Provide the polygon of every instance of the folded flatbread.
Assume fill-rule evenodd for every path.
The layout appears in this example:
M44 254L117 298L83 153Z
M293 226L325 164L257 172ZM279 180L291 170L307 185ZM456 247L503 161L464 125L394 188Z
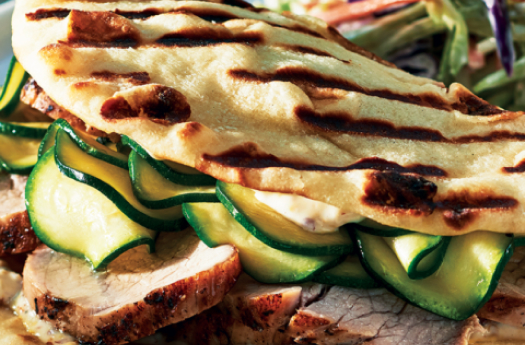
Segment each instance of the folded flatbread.
M430 80L412 76L357 48L322 21L307 16L281 15L252 7L241 1L210 2L190 1L86 1L18 0L13 18L14 50L20 62L54 101L89 125L108 133L126 134L144 146L154 157L192 166L223 181L238 183L254 189L298 194L354 212L384 224L431 234L457 235L477 230L510 233L524 233L525 215L525 121L522 112L508 112L484 102L461 85L445 86Z

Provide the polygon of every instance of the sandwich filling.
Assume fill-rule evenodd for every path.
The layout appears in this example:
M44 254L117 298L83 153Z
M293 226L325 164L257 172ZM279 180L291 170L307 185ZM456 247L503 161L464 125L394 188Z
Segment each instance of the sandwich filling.
M23 197L34 235L42 242L28 258L24 268L24 303L42 319L85 343L126 343L154 333L157 329L193 316L223 301L242 271L261 284L297 284L311 281L330 286L347 286L325 291L326 295L369 297L393 301L389 318L406 318L405 309L449 325L460 325L464 332L445 340L465 340L466 330L481 330L476 314L497 306L498 283L515 249L524 245L525 203L524 177L525 127L522 112L505 111L482 100L457 83L450 87L408 74L351 44L325 23L306 17L276 14L239 1L202 2L198 1L122 2L18 1L14 17L14 60L0 99L0 115L12 117L23 89L23 99L58 120L40 123L0 122L0 140L10 145L0 148L0 166L12 174L29 174ZM320 330L301 329L306 320L319 325L346 325L343 316L323 321L306 314L290 317L288 327L306 339ZM370 330L372 341L388 322ZM68 271L76 280L54 274ZM30 74L35 80L23 87Z
M259 191L255 191L255 197L261 202L300 226L307 231L321 233L328 233L337 231L339 227L349 223L358 223L365 218L351 212L345 212L334 206L322 202L311 200L301 196L288 194L267 192Z

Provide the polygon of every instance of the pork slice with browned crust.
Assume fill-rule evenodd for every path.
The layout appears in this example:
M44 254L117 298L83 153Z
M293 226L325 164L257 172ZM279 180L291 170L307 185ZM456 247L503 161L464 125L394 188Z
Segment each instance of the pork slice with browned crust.
M487 331L480 325L477 317L473 316L465 321L452 321L410 305L383 289L364 290L314 284L288 285L275 285L253 284L242 279L218 306L163 332L167 336L166 341L182 341L194 344L346 344L466 344L473 333L482 336Z
M287 331L295 343L308 344L433 344L468 344L469 337L476 332L483 335L484 329L480 324L477 317L473 316L464 321L455 321L444 318L411 305L393 295L384 289L355 289L334 286L320 299L306 307L299 309L290 322Z
M182 323L170 327L162 332L166 342L181 341L191 344L281 344L286 343L289 339L285 332L287 326L296 309L316 299L326 289L326 285L316 284L288 285L272 285L259 283L243 273L235 286L217 306L198 315Z
M48 96L46 92L41 88L33 78L30 78L26 83L22 89L20 98L21 102L46 115L53 119L64 119L69 122L72 127L76 129L97 137L108 137L111 141L116 142L120 141L120 136L114 133L108 134L93 127L88 125L79 118L60 106Z
M0 173L0 256L24 253L34 250L40 243L31 226L26 209L24 196L25 194L25 187L27 180L27 176L13 175L5 173Z
M162 233L157 241L157 251L149 255L145 246L138 247L126 252L110 264L105 272L94 273L86 261L55 252L43 245L29 256L24 269L24 295L41 318L53 322L58 329L68 332L83 342L120 343L129 342L154 333L158 329L191 317L219 303L233 286L241 270L238 254L234 247L226 245L211 249L199 240L192 229L177 233Z

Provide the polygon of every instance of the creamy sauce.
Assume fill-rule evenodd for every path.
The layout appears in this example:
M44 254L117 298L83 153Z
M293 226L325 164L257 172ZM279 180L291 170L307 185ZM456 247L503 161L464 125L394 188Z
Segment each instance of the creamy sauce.
M53 324L45 320L41 320L33 309L31 309L29 303L21 291L13 301L12 308L15 313L22 321L28 332L32 333L40 339L43 344L62 344L75 345L79 343L75 338L54 328Z
M14 272L1 268L0 269L0 301L5 304L9 304L11 301L22 288L22 279L20 275Z
M296 224L300 226L306 231L318 233L325 233L336 232L340 226L348 223L361 221L365 218L352 212L346 212L334 206L322 202L316 201L297 195L271 192L255 191L255 196L257 200L266 205Z

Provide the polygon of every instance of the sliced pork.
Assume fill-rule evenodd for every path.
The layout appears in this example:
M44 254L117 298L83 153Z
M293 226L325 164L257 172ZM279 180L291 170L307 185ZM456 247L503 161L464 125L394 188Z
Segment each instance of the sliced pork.
M177 340L191 344L277 344L288 343L289 339L285 331L290 320L295 313L297 308L317 298L325 290L326 286L318 284L288 285L271 285L259 283L244 273L235 286L217 306L189 320L164 330L163 334L168 342Z
M365 290L313 284L289 285L265 285L243 278L218 306L164 332L168 341L177 340L195 344L273 344L277 343L322 344L467 344L471 334L483 335L486 331L480 324L476 316L460 322L449 320L410 305L383 289Z
M60 106L48 96L46 92L38 85L34 79L30 78L22 89L20 99L23 103L53 119L64 119L70 123L72 127L96 137L108 137L112 142L120 142L120 136L117 134L108 134L93 127L88 125L79 118Z
M41 318L53 322L58 329L68 332L83 342L111 344L129 342L154 333L158 329L191 317L219 303L233 286L241 270L238 254L234 247L227 245L211 249L201 242L192 230L175 233L162 233L157 241L157 252L149 255L145 246L135 248L126 252L110 264L105 272L94 273L86 261L53 251L42 245L28 257L24 271L24 293L31 306Z
M13 175L5 173L0 173L0 256L24 253L34 250L40 242L36 236L30 224L25 205L25 187L27 180L27 176Z
M295 343L308 344L446 344L468 344L469 337L475 332L483 334L484 330L475 315L464 321L454 321L444 318L411 305L398 298L384 289L354 289L334 286L320 299L306 307L299 309L290 322L287 331Z

